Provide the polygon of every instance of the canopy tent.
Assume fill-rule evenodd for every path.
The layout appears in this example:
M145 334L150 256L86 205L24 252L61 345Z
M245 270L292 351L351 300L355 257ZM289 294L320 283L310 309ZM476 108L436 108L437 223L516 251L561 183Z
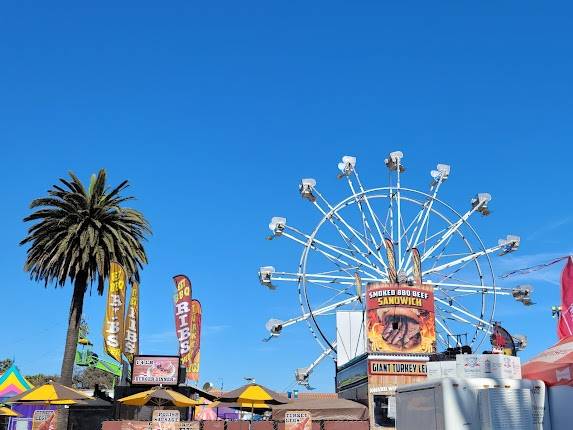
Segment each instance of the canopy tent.
M13 363L0 377L0 402L29 390L34 387L31 383L24 378L16 366Z
M563 339L553 346L542 352L522 366L522 376L524 379L543 380L547 386L566 385L573 386L573 335Z
M310 411L313 420L368 420L368 411L367 407L359 403L344 399L313 399L311 400L297 400L286 404L276 405L272 405L272 419L279 420L284 420L286 411L300 410Z

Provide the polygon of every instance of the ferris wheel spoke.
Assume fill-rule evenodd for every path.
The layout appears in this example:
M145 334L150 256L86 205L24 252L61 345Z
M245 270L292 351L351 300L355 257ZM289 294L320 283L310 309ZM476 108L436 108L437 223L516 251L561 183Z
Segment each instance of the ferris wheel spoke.
M478 317L467 311L455 305L451 304L450 304L442 299L435 297L435 301L440 303L446 307L446 308L450 308L457 311L462 314L484 325L489 327L493 325L490 322L486 321L480 317Z
M456 342L457 346L461 346L461 345L458 338L454 335L448 327L445 322L445 319L441 318L435 318L436 323L440 326L440 328L448 334L448 336L452 338ZM449 347L449 341L447 344L448 344Z
M328 207L330 211L326 211L318 204L316 200L313 203L317 208L329 222L330 224L334 226L337 231L346 243L360 253L365 253L368 257L372 256L381 263L383 267L386 267L385 262L380 258L378 254L371 249L366 240L363 239L360 234L357 233L340 214L323 196L315 187L313 190ZM348 236L335 221L336 218L350 233L353 236L362 244L366 250L366 253L358 247ZM375 265L372 261L371 265Z
M424 253L421 257L422 262L424 261L451 236L468 220L473 213L480 211L484 211L488 202L491 197L483 195L478 195L478 200L472 206L472 208L463 215L456 222L451 225L440 239L426 251Z
M491 329L487 326L481 323L477 323L467 320L469 319L464 318L456 313L446 310L442 310L446 313L453 319L457 321L471 326L475 328L476 330L485 332L486 333L491 334Z
M507 288L503 288L495 286L479 285L460 283L431 282L424 282L436 286L438 290L453 291L459 291L464 292L469 291L473 291L476 293L490 294L511 295L511 289Z
M357 194L352 183L350 176L348 176L347 181L355 199L356 205L359 210L361 218L364 231L364 236L366 239L371 241L374 246L374 249L378 255L379 260L385 265L380 252L381 244L384 242L381 240L379 245L375 239L369 224L364 210L362 204L361 199L365 199L364 193L360 194L360 196Z
M361 266L369 268L375 272L382 272L377 266L373 266L371 262L358 259L355 255L352 255L342 251L340 247L336 247L320 240L314 239L310 236L299 231L295 230L291 227L287 226L286 229L295 231L307 239L306 242L288 233L283 232L282 235L306 247L308 245L309 248L318 252L330 259L342 262L346 266L352 267L353 265L339 256L344 256L345 258L354 262ZM319 245L339 255L333 255L328 252L321 249L317 246Z
M420 224L417 224L411 235L413 239L412 243L408 242L408 248L416 247L420 238L421 234L426 227L429 220L429 216L432 210L433 204L437 197L439 189L441 185L445 180L448 174L440 173L436 180L432 185L431 191L433 191L431 196L424 204L422 208L419 213L419 216L422 220ZM409 265L412 257L410 253L406 262L405 267ZM448 172L449 174L449 167Z
M307 312L297 317L292 318L281 323L281 328L285 328L300 322L305 321L314 316L319 316L330 312L338 308L354 302L358 301L358 297L354 296L338 302L332 304L328 306L314 310L312 312Z
M361 192L363 196L364 201L368 209L370 216L378 234L380 244L384 244L384 237L380 227L380 223L378 218L375 214L370 203L369 199L361 182L358 173L356 169L354 169L354 175L355 177ZM380 249L380 245L378 248Z
M443 271L443 270L454 267L459 264L474 260L482 256L488 255L505 248L508 245L501 243L496 246L491 247L485 250L479 251L454 260L423 272L423 276L424 275L431 273Z

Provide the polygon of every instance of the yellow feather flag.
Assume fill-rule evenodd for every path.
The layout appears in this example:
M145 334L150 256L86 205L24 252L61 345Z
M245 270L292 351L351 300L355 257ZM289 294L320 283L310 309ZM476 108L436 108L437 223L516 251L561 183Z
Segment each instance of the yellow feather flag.
M125 296L126 284L126 273L122 266L116 262L112 262L110 266L109 284L106 307L105 317L103 329L104 345L105 352L116 360L121 363L122 361L121 357L123 345Z
M139 284L134 282L131 286L130 301L129 299L125 322L125 326L123 348L123 352L129 363L133 363L133 356L139 354Z

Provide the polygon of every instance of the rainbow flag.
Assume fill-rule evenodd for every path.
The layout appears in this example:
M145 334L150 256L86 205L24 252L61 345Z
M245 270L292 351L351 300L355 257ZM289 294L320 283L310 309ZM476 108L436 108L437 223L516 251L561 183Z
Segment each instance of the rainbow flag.
M4 373L0 378L0 401L5 400L9 398L22 393L29 390L34 387L32 384L23 377L16 366L13 363Z

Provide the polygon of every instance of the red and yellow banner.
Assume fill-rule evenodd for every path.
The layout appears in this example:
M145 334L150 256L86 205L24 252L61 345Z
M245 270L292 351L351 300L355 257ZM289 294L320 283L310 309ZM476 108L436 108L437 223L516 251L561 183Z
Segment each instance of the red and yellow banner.
M125 271L122 266L113 261L110 266L109 284L106 307L103 331L104 343L105 352L119 362L122 361L121 357L123 345L125 296L126 284L126 276Z
M133 363L133 356L139 354L139 284L134 282L131 286L130 300L129 301L126 316L124 337L123 352L129 363Z
M191 334L190 344L191 348L191 360L187 369L187 379L195 381L199 381L200 352L201 328L202 310L200 302L197 300L192 300Z
M192 321L192 301L191 297L192 289L191 283L187 277L183 275L178 275L173 277L176 287L176 293L174 298L175 302L175 320L176 332L179 343L179 354L181 358L181 365L189 370L192 359L191 331Z
M433 286L422 284L413 285L377 282L367 284L367 322L368 352L374 352L431 353L435 351L435 315Z

